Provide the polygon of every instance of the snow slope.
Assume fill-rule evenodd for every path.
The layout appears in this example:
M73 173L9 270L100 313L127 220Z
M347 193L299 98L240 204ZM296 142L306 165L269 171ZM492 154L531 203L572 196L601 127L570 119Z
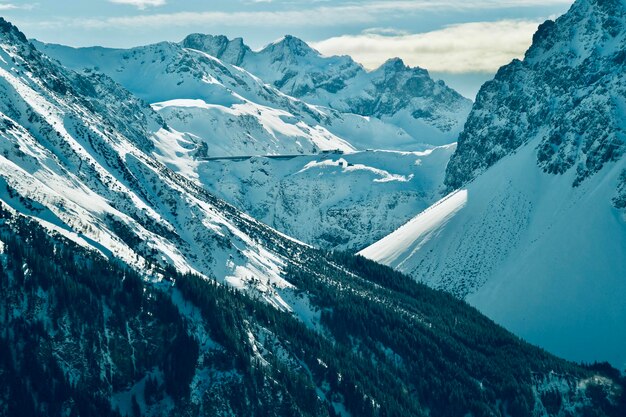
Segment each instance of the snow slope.
M240 288L258 292L263 299L283 310L292 310L280 293L290 298L292 285L284 279L284 269L291 261L283 254L290 245L290 258L305 247L261 224L210 194L196 184L168 169L153 156L170 157L172 164L177 163L175 147L184 144L183 134L165 126L163 119L146 104L103 75L80 75L64 69L37 51L16 28L2 20L0 27L0 197L5 205L36 220L50 230L60 233L83 246L120 259L139 270L158 276L159 268L173 267L182 272L193 272Z
M150 103L159 103L155 108L163 112L167 122L184 133L187 140L199 151L211 156L238 155L314 153L321 149L353 150L354 147L327 129L337 117L332 113L286 96L240 68L224 63L203 52L184 48L177 44L163 42L158 44L127 50L96 48L75 49L59 46L36 44L49 55L59 59L67 66L73 69L106 74L137 96ZM158 79L158 89L154 81Z
M467 300L496 321L528 340L567 358L586 361L607 360L623 370L626 366L626 215L623 210L625 174L623 102L626 90L622 56L626 39L626 5L620 1L578 0L565 16L541 26L523 62L517 61L501 69L495 79L483 86L447 170L446 184L457 191L446 200L425 212L389 236L361 252L365 256L393 266L435 287L447 290Z
M209 104L203 100L178 99L153 104L153 108L160 113L168 125L186 134L190 141L201 141L198 157L233 155L268 155L286 153L308 153L312 154L327 150L354 151L354 147L342 139L332 134L319 125L312 127L297 119L286 111L247 102L235 104L227 107L216 104Z
M392 231L437 199L444 176L446 164L455 147L451 145L421 152L369 151L342 155L332 154L286 158L265 158L261 157L205 161L197 166L198 179L207 189L212 190L220 197L240 208L255 218L291 236L321 248L356 251L374 242Z
M537 155L532 142L514 155L505 158L474 181L424 212L397 231L364 250L359 254L403 271L434 287L444 289L462 297L493 319L529 341L570 359L587 361L608 360L622 369L626 363L626 305L623 301L626 294L626 217L610 203L621 171L626 165L622 162L606 169L602 176L595 176L576 189L570 185L574 175L555 176L544 173L532 162Z
M407 260L416 252L461 209L467 204L467 190L456 190L424 210L418 215L392 233L360 252L361 255L383 264L403 269Z

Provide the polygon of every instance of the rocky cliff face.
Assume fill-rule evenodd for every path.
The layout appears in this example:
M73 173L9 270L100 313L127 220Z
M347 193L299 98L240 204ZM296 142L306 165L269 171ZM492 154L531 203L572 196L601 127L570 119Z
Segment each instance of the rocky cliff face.
M584 0L576 2L568 13L555 21L548 21L540 26L523 61L516 60L499 70L494 80L485 84L482 88L459 140L458 149L448 166L446 184L451 188L456 188L471 180L499 160L525 144L532 142L537 149L537 165L547 173L559 175L571 170L576 172L572 185L578 185L587 178L601 170L605 165L622 157L625 147L624 98L626 94L626 79L624 75L626 40L626 22L624 4L619 0L598 1Z
M247 54L252 53L251 49L243 43L243 38L237 38L230 40L226 37L222 35L215 36L198 34L191 34L184 39L181 43L182 47L203 51L210 55L230 64L240 66Z

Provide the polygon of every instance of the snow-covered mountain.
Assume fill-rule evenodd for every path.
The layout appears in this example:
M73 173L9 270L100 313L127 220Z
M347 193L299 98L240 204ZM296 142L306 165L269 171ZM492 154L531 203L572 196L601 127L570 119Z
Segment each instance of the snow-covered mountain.
M337 113L318 108L289 97L266 85L256 77L242 69L226 64L203 52L184 48L177 44L164 42L158 44L127 50L96 48L74 49L66 47L37 45L50 55L61 60L65 66L78 70L87 68L86 73L101 73L106 74L143 100L153 105L170 126L184 133L188 146L203 156L283 154L314 153L326 149L354 150L353 146L325 128L334 123L339 130L344 120Z
M204 51L225 61L242 67L291 96L299 98L309 103L330 107L345 113L352 113L368 117L374 117L401 128L418 140L440 145L455 142L471 107L471 101L463 97L440 81L433 81L425 69L408 67L399 59L391 59L374 71L367 71L348 56L323 56L300 39L288 35L258 51L252 51L240 38L229 40L222 36L192 34L182 41L183 46Z
M204 190L197 183L174 172L157 159L169 155L173 165L185 152L183 135L168 125L150 106L101 73L76 74L38 52L15 27L0 18L0 382L0 414L27 416L101 415L106 416L260 415L289 416L379 415L382 409L390 415L547 414L547 410L583 415L598 410L610 417L622 415L622 381L606 366L586 367L565 362L525 343L462 302L444 293L433 291L388 268L348 255L323 253L271 229Z
M171 125L193 138L199 138L208 144L211 156L313 153L320 149L382 149L411 151L424 149L424 144L437 145L455 142L472 103L441 82L432 81L425 70L405 67L399 60L392 60L376 71L368 72L348 57L323 57L299 39L288 37L254 53L239 39L229 41L222 36L191 35L178 44L168 42L125 50L101 48L72 48L35 42L38 48L74 70L88 69L105 73L141 98L155 105ZM341 81L343 87L336 91L327 84ZM153 88L154 79L159 79L159 89Z
M285 233L326 249L361 249L398 227L415 213L435 201L443 180L443 173L452 149L449 145L434 149L432 145L421 145L403 129L374 117L345 113L327 107L312 105L286 95L250 73L219 58L260 71L265 66L259 63L271 56L300 71L313 70L308 66L300 67L300 59L293 60L278 54L278 43L258 53L251 52L240 40L227 41L224 37L189 36L182 44L164 43L127 50L96 48L77 49L35 43L73 69L88 67L86 74L104 72L149 103L168 126L181 133L175 138L168 136L159 138L155 156L166 165L257 218ZM305 165L326 159L330 150L338 150L347 154L342 158L363 168L341 168L337 156L335 170L327 165L304 172ZM324 58L300 41L290 38L295 56L307 56L321 69L324 62L345 58ZM289 162L282 159L261 160L244 158L242 162L212 159L227 156L298 155L307 155ZM366 152L354 157L348 156L352 151L368 149L403 149L405 152ZM350 60L364 78L372 75ZM439 102L437 96L428 96L434 102ZM435 137L425 133L428 141ZM153 88L156 79L160 88Z
M541 25L523 61L515 61L499 70L494 80L483 85L447 170L446 182L452 193L389 236L360 253L398 269L434 287L445 289L465 298L489 316L526 339L566 357L579 360L609 360L621 368L626 367L626 224L624 185L626 176L625 133L626 76L624 71L626 44L626 3L618 0L578 0L564 16Z
M258 243L260 237L254 233L266 234L268 229L209 194L196 184L168 169L151 155L184 150L182 134L165 126L163 119L146 104L103 75L93 74L88 77L65 70L33 48L18 31L9 26L3 36L0 54L0 75L2 151L0 173L3 183L1 198L6 204L38 221L46 227L64 235L83 246L95 249L108 256L114 256L138 268L172 265L181 272L188 271L242 287L259 280L285 288L290 287L281 274L286 259ZM285 302L267 292L268 298L286 308Z

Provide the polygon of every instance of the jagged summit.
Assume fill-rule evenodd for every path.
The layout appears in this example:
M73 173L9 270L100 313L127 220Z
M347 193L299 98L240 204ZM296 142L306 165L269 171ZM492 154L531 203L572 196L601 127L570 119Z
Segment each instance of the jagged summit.
M571 184L577 185L601 169L607 163L619 159L626 150L622 106L626 83L623 70L626 59L626 5L620 0L599 1L579 0L571 8L569 12L553 22L549 20L540 26L523 61L516 60L499 70L494 80L484 85L477 98L477 104L469 117L465 130L460 137L458 150L450 163L446 182L452 188L459 187L520 146L532 140L538 140L537 164L549 173L564 174L572 169L577 172ZM504 125L492 122L499 119L512 121Z
M526 53L525 61L529 63L539 62L548 58L547 54L558 52L560 49L569 47L568 59L580 61L592 57L611 55L624 50L625 40L626 11L622 0L579 0L573 4L569 12L554 21L549 20L541 25L533 38L533 44ZM573 27L577 28L575 32L570 32Z
M422 68L418 66L412 67L406 64L402 58L396 57L395 58L391 58L386 61L379 67L371 71L373 74L379 73L383 73L392 75L409 74L413 76L418 76L423 78L430 79L430 75L427 69ZM445 82L441 81L442 86L445 86Z
M322 55L316 50L311 47L304 41L292 35L285 35L285 36L276 41L271 43L261 50L258 54L276 54L280 53L283 57L290 55L293 55L299 57L306 57L311 55L316 56Z
M0 34L6 36L12 36L17 42L27 43L28 41L26 37L18 28L8 21L1 17L0 18Z
M199 50L207 53L221 60L234 65L241 65L245 58L250 58L255 55L268 55L275 59L298 59L295 57L306 57L310 55L320 55L320 53L309 46L306 42L292 35L286 35L278 40L269 44L258 51L253 51L240 37L231 39L223 35L215 35L195 33L187 36L179 43L184 47Z
M255 60L263 65L268 65L279 66L283 68L289 67L294 68L301 66L309 66L311 60L315 61L321 57L320 53L312 48L305 42L300 39L290 35L286 35L280 39L271 43L256 53Z
M400 57L395 57L389 59L382 64L377 70L382 69L396 70L396 71L409 69L409 68Z
M199 50L207 53L221 60L234 65L241 65L246 55L252 51L244 42L242 38L235 38L231 40L225 36L219 35L215 36L195 33L189 35L180 43L184 47Z

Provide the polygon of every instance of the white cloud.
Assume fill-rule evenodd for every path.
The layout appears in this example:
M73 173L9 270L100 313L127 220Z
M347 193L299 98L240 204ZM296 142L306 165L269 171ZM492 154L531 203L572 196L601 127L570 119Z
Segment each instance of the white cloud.
M563 4L570 4L572 0L415 0L408 1L402 0L356 2L340 5L330 5L326 2L313 1L317 6L286 10L244 11L224 12L218 11L196 12L179 12L104 18L80 19L62 19L39 22L39 27L53 28L70 26L91 29L126 27L139 28L157 28L166 25L170 27L184 27L192 25L214 25L238 27L254 27L258 28L279 26L287 28L300 27L326 27L353 24L368 24L375 25L382 17L391 18L404 16L408 14L431 10L444 12L448 10L488 10ZM108 0L117 3L131 4L139 7L154 6L164 4L166 0Z
M20 9L21 10L32 10L34 6L33 4L18 5L11 3L0 3L0 11L16 10Z
M409 35L410 32L393 28L379 27L371 28L364 29L363 34L371 35L394 36L402 36Z
M38 26L45 28L55 28L71 26L87 29L128 28L144 28L151 29L165 26L172 27L203 26L218 25L222 26L273 27L280 26L287 27L310 26L331 26L346 23L346 18L337 13L330 7L329 10L317 10L313 12L309 10L280 11L238 12L183 12L156 14L127 16L107 18L77 19L62 19L38 22ZM373 17L368 15L352 16L349 21L367 23L373 22ZM316 19L311 19L312 13L316 13Z
M494 72L501 66L516 58L521 57L531 44L532 37L540 22L521 20L502 20L493 22L476 22L449 26L443 29L424 33L405 35L386 35L365 32L361 35L336 37L311 44L314 48L327 55L349 55L368 68L376 68L389 58L400 57L409 65L422 67L435 72L461 73L474 72Z
M109 0L109 2L119 4L131 5L136 7L141 10L147 9L145 8L149 7L153 7L162 6L166 4L166 0Z

